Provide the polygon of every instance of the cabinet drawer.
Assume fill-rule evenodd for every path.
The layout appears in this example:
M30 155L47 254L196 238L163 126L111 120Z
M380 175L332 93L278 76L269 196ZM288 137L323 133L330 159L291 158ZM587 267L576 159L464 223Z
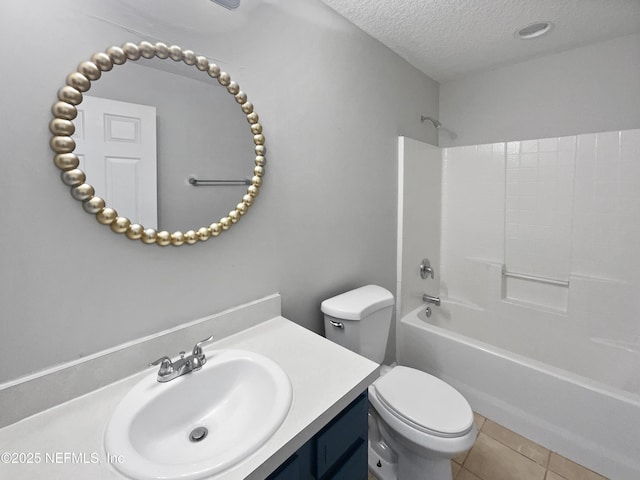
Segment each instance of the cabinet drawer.
M316 445L317 470L316 474L319 479L348 451L352 449L355 444L362 441L366 446L368 424L367 411L368 406L366 393L360 396L337 417L334 421L318 434ZM366 472L366 454L364 471ZM359 477L350 477L354 479Z
M352 454L338 470L334 474L329 476L326 480L366 480L368 475L368 445L365 440L359 439L360 444Z

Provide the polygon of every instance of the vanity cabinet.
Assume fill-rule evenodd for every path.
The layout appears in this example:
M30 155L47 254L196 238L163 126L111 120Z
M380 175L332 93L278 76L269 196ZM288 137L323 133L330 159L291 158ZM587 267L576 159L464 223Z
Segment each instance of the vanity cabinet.
M368 406L366 390L319 432L278 468L267 480L367 480L367 433L368 423L367 412Z

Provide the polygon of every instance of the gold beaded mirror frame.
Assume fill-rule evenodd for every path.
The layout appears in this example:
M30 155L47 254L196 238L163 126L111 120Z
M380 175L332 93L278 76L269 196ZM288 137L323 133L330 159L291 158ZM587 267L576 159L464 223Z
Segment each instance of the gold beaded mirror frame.
M259 118L247 96L233 80L214 63L190 50L186 50L174 45L142 41L138 44L128 42L120 47L113 46L92 55L90 59L79 64L78 69L67 76L65 85L58 92L58 100L52 107L53 118L48 126L53 135L49 144L55 153L54 164L60 169L62 182L71 188L71 196L81 202L86 212L94 215L99 223L110 226L111 230L132 240L140 240L144 243L165 246L191 245L215 237L228 230L244 216L254 201L262 184L266 160L265 140ZM225 216L209 225L182 232L159 231L131 221L108 206L103 199L95 195L94 187L87 181L85 173L79 167L79 158L73 153L76 147L72 136L75 132L74 120L77 115L77 106L83 101L83 93L89 90L92 82L100 79L102 72L108 72L115 66L142 58L168 59L195 67L220 83L233 96L247 118L255 147L255 167L246 193L238 204Z

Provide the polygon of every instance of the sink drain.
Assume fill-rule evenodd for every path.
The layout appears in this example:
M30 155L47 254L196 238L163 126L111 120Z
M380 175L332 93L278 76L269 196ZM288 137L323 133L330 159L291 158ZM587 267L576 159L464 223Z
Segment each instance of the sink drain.
M203 440L207 437L208 433L208 429L205 427L197 427L190 433L189 438L191 442L199 442Z

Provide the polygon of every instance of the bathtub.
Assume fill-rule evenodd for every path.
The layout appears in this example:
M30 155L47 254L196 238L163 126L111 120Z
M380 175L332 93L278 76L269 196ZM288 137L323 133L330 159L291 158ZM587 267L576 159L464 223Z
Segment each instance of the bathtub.
M487 328L479 311L444 301L442 307L432 307L433 316L426 318L425 306L421 306L402 318L398 326L399 363L431 373L455 387L466 397L474 410L550 449L614 480L636 480L640 478L640 392L636 391L640 375L640 352L596 339L579 346L576 341L563 347L575 353L562 368L540 360L546 354L534 332L516 336L523 345L506 345L496 333L505 330L499 327ZM622 362L606 383L602 379L607 373L596 368L603 357ZM554 343L547 337L542 344Z

